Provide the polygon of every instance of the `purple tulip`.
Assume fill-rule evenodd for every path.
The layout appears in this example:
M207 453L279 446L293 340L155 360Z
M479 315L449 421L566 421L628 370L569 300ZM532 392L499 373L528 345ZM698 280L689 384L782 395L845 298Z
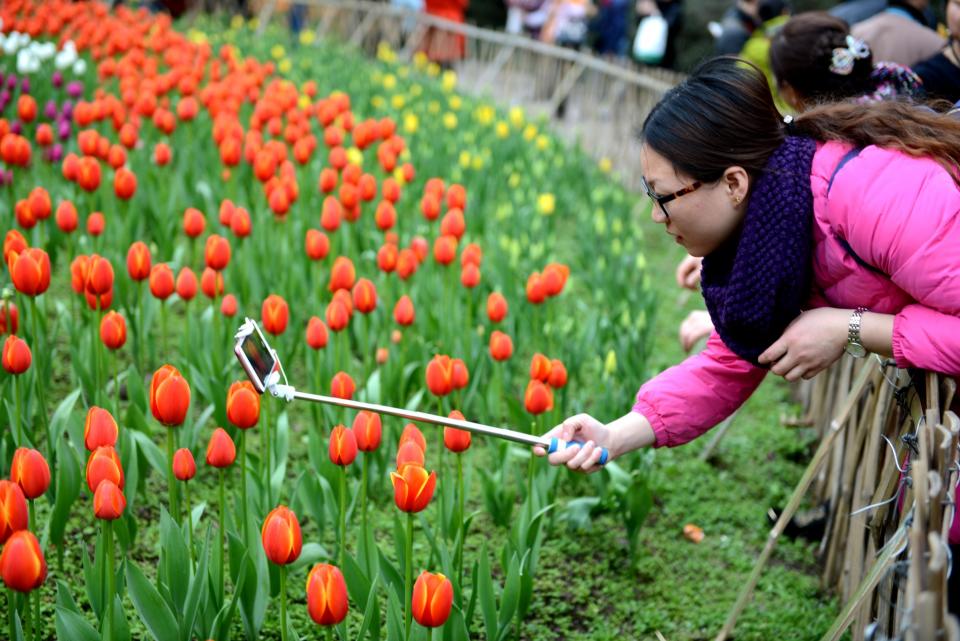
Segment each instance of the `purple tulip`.
M53 86L58 89L62 87L64 80L62 72L60 70L56 70L52 75L51 80Z
M16 87L17 83L17 79L16 75L12 74L6 78L6 82L7 88L12 91Z
M5 80L5 75L1 70L0 73L0 86L2 86L2 85Z
M58 143L44 150L44 159L49 162L54 163L61 162L63 155L63 147Z
M13 183L13 174L12 170L4 170L0 169L0 186L5 186Z
M10 131L15 134L21 135L23 132L23 124L19 120L15 120L10 126Z
M44 117L49 120L54 120L58 113L57 105L55 100L51 99L46 104L44 110Z
M71 81L67 86L67 92L70 97L75 99L81 97L83 93L83 83L79 81Z
M30 82L28 77L23 77L21 81L21 93L30 93Z
M68 120L72 118L74 108L74 104L72 100L67 100L63 102L61 109L61 113L63 114L64 118Z
M70 137L71 131L71 127L69 122L65 120L60 120L57 126L57 133L60 140L66 141Z

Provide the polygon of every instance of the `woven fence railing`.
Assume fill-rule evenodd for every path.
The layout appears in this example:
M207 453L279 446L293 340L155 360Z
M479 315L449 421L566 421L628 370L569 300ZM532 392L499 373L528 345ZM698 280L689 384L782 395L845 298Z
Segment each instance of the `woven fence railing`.
M608 159L626 187L639 189L639 143L636 133L649 112L667 90L683 77L671 71L613 62L572 49L550 45L525 37L454 22L380 2L360 0L301 0L308 9L308 25L320 38L333 39L374 56L381 42L391 45L399 60L408 61L420 50L437 56L457 73L458 89L472 95L489 97L498 105L522 106L532 116L546 115L551 119L554 130L598 160ZM259 11L260 28L285 15L280 11L290 4L264 0Z

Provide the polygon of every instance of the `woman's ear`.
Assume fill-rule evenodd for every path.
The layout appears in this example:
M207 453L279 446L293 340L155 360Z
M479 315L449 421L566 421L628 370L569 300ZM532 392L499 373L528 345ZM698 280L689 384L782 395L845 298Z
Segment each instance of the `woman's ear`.
M723 182L724 188L730 198L733 205L738 206L747 200L750 183L749 175L745 169L739 166L730 166L724 173Z
M786 82L778 84L778 93L782 99L796 111L799 112L803 111L804 106L803 101L800 95L793 86Z

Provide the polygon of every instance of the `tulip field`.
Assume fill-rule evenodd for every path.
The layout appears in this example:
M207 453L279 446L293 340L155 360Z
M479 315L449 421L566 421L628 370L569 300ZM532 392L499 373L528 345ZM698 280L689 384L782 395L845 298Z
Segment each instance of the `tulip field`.
M260 322L297 389L475 420L538 434L579 410L610 420L628 410L639 383L680 356L671 326L694 301L678 301L669 267L679 256L654 235L645 204L620 187L607 162L594 162L522 111L458 94L455 77L418 55L408 64L383 45L375 61L272 25L261 37L243 18L205 18L182 26L161 15L89 3L12 0L0 5L0 214L3 242L0 398L0 639L132 640L253 639L423 640L581 638L704 638L719 624L765 532L764 510L787 495L809 441L772 424L789 407L784 387L764 386L721 452L733 461L717 470L682 452L628 454L588 477L552 467L525 448L457 430L258 395L233 355L233 334L247 316ZM743 617L742 638L768 638L788 624L813 637L828 624L833 603L817 592L807 543L786 544L757 597L763 609Z

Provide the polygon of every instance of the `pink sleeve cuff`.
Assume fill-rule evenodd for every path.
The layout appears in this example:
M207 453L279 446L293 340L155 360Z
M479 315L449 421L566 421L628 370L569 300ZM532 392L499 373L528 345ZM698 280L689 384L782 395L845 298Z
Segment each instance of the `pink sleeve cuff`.
M655 441L653 447L657 448L662 447L668 444L668 432L661 416L644 398L637 398L632 410L644 416L649 422L653 430L655 437Z

